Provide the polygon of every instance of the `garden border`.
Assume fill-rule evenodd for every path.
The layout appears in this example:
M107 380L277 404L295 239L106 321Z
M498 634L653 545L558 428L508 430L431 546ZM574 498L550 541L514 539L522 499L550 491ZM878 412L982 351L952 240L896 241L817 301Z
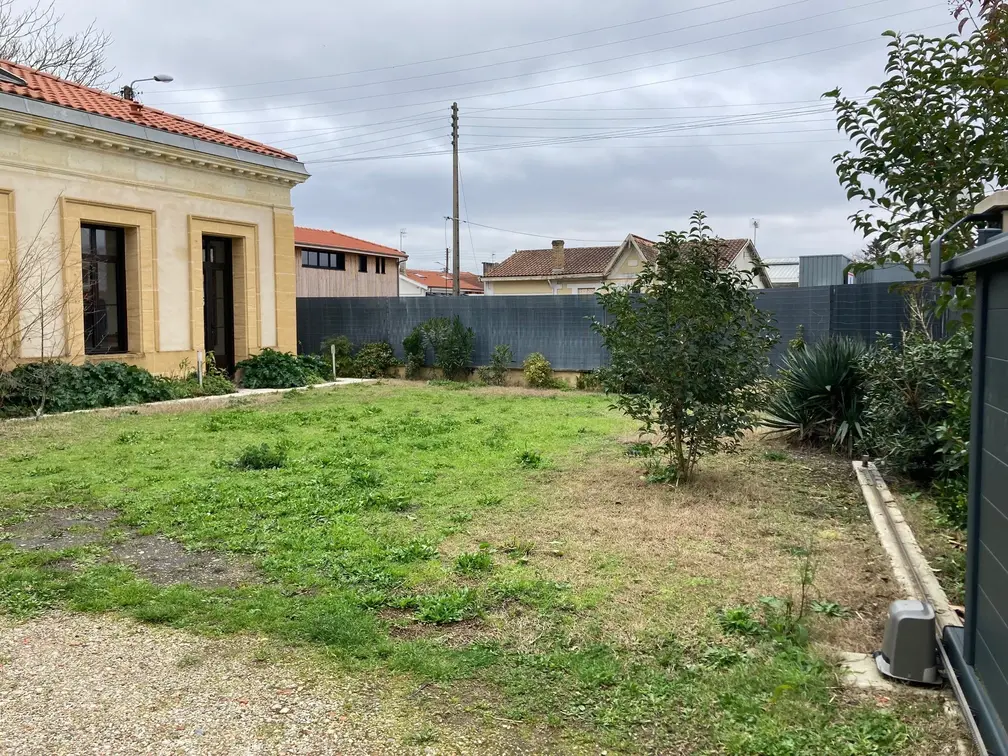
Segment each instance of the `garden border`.
M260 397L314 389L330 389L348 385L376 383L378 379L340 378L334 381L306 386L285 388L239 389L233 393L196 397L191 397L154 402L83 409L59 413L47 413L40 416L17 417L0 420L0 424L31 422L44 419L63 417L80 414L110 413L133 409L148 408L157 409L205 405L226 404L232 400Z

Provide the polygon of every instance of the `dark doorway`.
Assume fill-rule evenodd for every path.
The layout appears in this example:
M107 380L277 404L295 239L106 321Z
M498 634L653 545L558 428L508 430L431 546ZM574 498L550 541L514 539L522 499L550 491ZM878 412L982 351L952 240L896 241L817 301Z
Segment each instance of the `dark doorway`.
M226 238L204 236L203 241L204 328L204 347L207 353L213 353L216 366L230 372L234 370L234 316L232 250L232 241Z

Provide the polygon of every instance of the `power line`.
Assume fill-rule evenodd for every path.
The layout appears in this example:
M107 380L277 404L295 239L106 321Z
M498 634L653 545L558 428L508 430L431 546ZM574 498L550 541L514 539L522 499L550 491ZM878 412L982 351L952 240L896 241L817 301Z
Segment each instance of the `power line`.
M458 219L469 226L473 226L505 233L547 239L554 239L561 237L555 234L549 235L518 231L511 229L507 229L474 222L467 220ZM588 243L607 244L616 244L621 243L605 240L576 238L567 236L565 240Z
M872 42L877 42L880 37L874 36L867 39L770 59L753 63L741 64L720 69L636 84L593 92L549 98L537 101L487 108L482 112L512 110L538 105L596 96L680 81L692 78L728 72L771 63L781 62L819 53L830 52ZM477 99L515 93L554 85L574 83L629 72L625 70L581 79L568 80L547 85L538 85L471 96ZM373 107L361 110L330 115L343 117L358 114L438 104L443 100L431 100L420 102ZM711 55L731 53L820 33L835 31L844 27L834 27L829 29L781 38L718 52ZM288 121L290 116L281 118L260 120L253 123L271 123ZM946 27L947 24L937 24L916 29L920 32ZM217 122L217 126L244 125L248 120L224 123ZM711 56L705 55L673 62L680 63ZM324 118L326 114L320 114L309 118ZM862 24L867 21L861 21L847 26ZM886 16L869 21L885 20Z
M349 90L457 74L520 63L524 63L606 47L614 46L687 31L763 14L808 3L814 0L791 0L778 5L732 15L729 19L721 18L677 28L570 49L456 69L367 82L362 82L318 89L252 95L224 99L181 101L171 102L172 107L188 105L212 104ZM590 64L598 64L676 49L709 40L698 40L655 50L644 50L598 61L591 61ZM775 25L785 25L870 5L877 5L890 0L871 0L861 5L836 9L809 17L781 22ZM537 75L536 72L501 77L487 81L493 81ZM575 64L549 69L548 73L579 67L585 64ZM742 31L724 36L735 36L748 32Z
M699 10L704 10L738 1L739 0L720 0L719 2L709 3L691 8L683 9L643 19L586 30L533 41L508 45L482 50L405 63L347 72L230 85L160 90L164 93L177 93L195 91L213 91L224 89L258 86L342 77L377 72L465 58L548 43L570 38L646 23Z
M940 7L932 4L877 17L857 21L847 24L793 35L756 43L724 51L717 51L663 63L652 63L612 72L555 82L550 82L473 96L482 97L520 92L592 80L703 59L762 46L848 28L924 10L931 10ZM332 100L276 106L274 107L301 108L339 105L346 103L443 90L534 76L620 60L645 54L652 54L656 51L645 51L632 53L602 60L590 61L558 67L545 72L533 72L410 90L403 92L382 93ZM822 12L808 16L678 44L661 50L666 51L703 43L734 37L823 17L847 10L851 10L878 4L879 0L869 0L858 5ZM262 107L249 109L227 110L222 114L230 115L261 112Z
M828 109L813 111L796 109L789 111L769 111L762 114L749 114L728 116L679 124L645 126L633 128L626 128L620 131L601 131L598 126L594 128L595 134L600 135L610 134L615 136L623 134L630 136L705 128L721 126L780 123L796 123L807 122L795 117L817 113L826 114ZM419 139L388 146L402 146L413 143L431 141L430 129L392 137L396 139L412 136L427 135ZM314 154L324 153L334 149L340 149L341 146L327 147L301 154L302 159ZM389 137L370 142L382 142L382 146L352 153L356 154L383 149ZM477 134L473 136L502 136L512 139L514 135L497 135ZM482 128L494 128L492 125Z
M795 144L829 143L836 144L836 139L817 139L815 140L795 140L766 142L726 143L711 144L711 143L637 145L622 145L618 149L645 148L654 148L669 149L673 148L688 149L695 149L699 147L717 148L742 147L791 146ZM320 160L313 163L325 167L329 165L372 161L441 156L450 153L450 151L425 151L408 153L341 158ZM602 149L603 145L575 145L566 149ZM539 147L552 145L534 144L536 145L514 145L506 146L507 149L518 149L528 147ZM469 149L462 152L469 153L495 151L491 149ZM835 131L834 129L812 131Z
M474 260L474 264L478 269L479 265L475 251L475 247L473 239L472 226L468 221L468 211L466 197L464 189L464 182L460 162L459 167L459 178L463 203L466 219L466 223L470 238L471 250Z

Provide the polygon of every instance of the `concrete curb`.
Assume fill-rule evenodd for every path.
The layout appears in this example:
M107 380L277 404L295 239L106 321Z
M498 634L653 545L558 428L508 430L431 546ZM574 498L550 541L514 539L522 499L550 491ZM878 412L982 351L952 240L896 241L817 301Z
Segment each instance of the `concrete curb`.
M359 384L377 384L377 379L342 378L335 381L309 386L279 389L238 389L235 393L200 397L195 397L133 405L125 405L77 410L63 413L44 414L39 417L23 417L0 420L0 425L20 423L85 414L111 414L131 410L154 413L160 411L175 409L194 409L205 407L223 406L236 399L250 399L310 390L324 390Z
M953 610L947 597L923 553L910 527L874 463L853 462L853 466L880 540L889 556L895 576L905 597L923 600L931 604L935 611L937 623L941 630L948 626L961 627L962 622Z

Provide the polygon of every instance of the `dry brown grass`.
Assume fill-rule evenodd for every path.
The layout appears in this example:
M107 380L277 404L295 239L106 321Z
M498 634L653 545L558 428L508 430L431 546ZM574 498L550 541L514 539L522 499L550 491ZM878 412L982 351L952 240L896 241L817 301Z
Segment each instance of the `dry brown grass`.
M640 460L612 453L573 463L561 471L544 474L535 506L529 499L506 503L445 547L449 553L466 550L484 540L499 548L513 540L535 542L529 566L544 578L570 584L583 610L573 630L633 643L648 634L673 632L682 639L707 633L719 608L758 601L761 596L798 596L804 551L810 546L815 578L809 598L833 601L851 610L844 620L810 615L814 641L850 651L871 651L880 644L886 605L896 597L887 561L875 537L848 464L825 455L789 453L785 462L766 459L767 451L783 452L767 439L750 438L740 454L706 460L695 483L677 487L643 481ZM543 631L539 619L515 609L487 623L517 640L527 642Z

